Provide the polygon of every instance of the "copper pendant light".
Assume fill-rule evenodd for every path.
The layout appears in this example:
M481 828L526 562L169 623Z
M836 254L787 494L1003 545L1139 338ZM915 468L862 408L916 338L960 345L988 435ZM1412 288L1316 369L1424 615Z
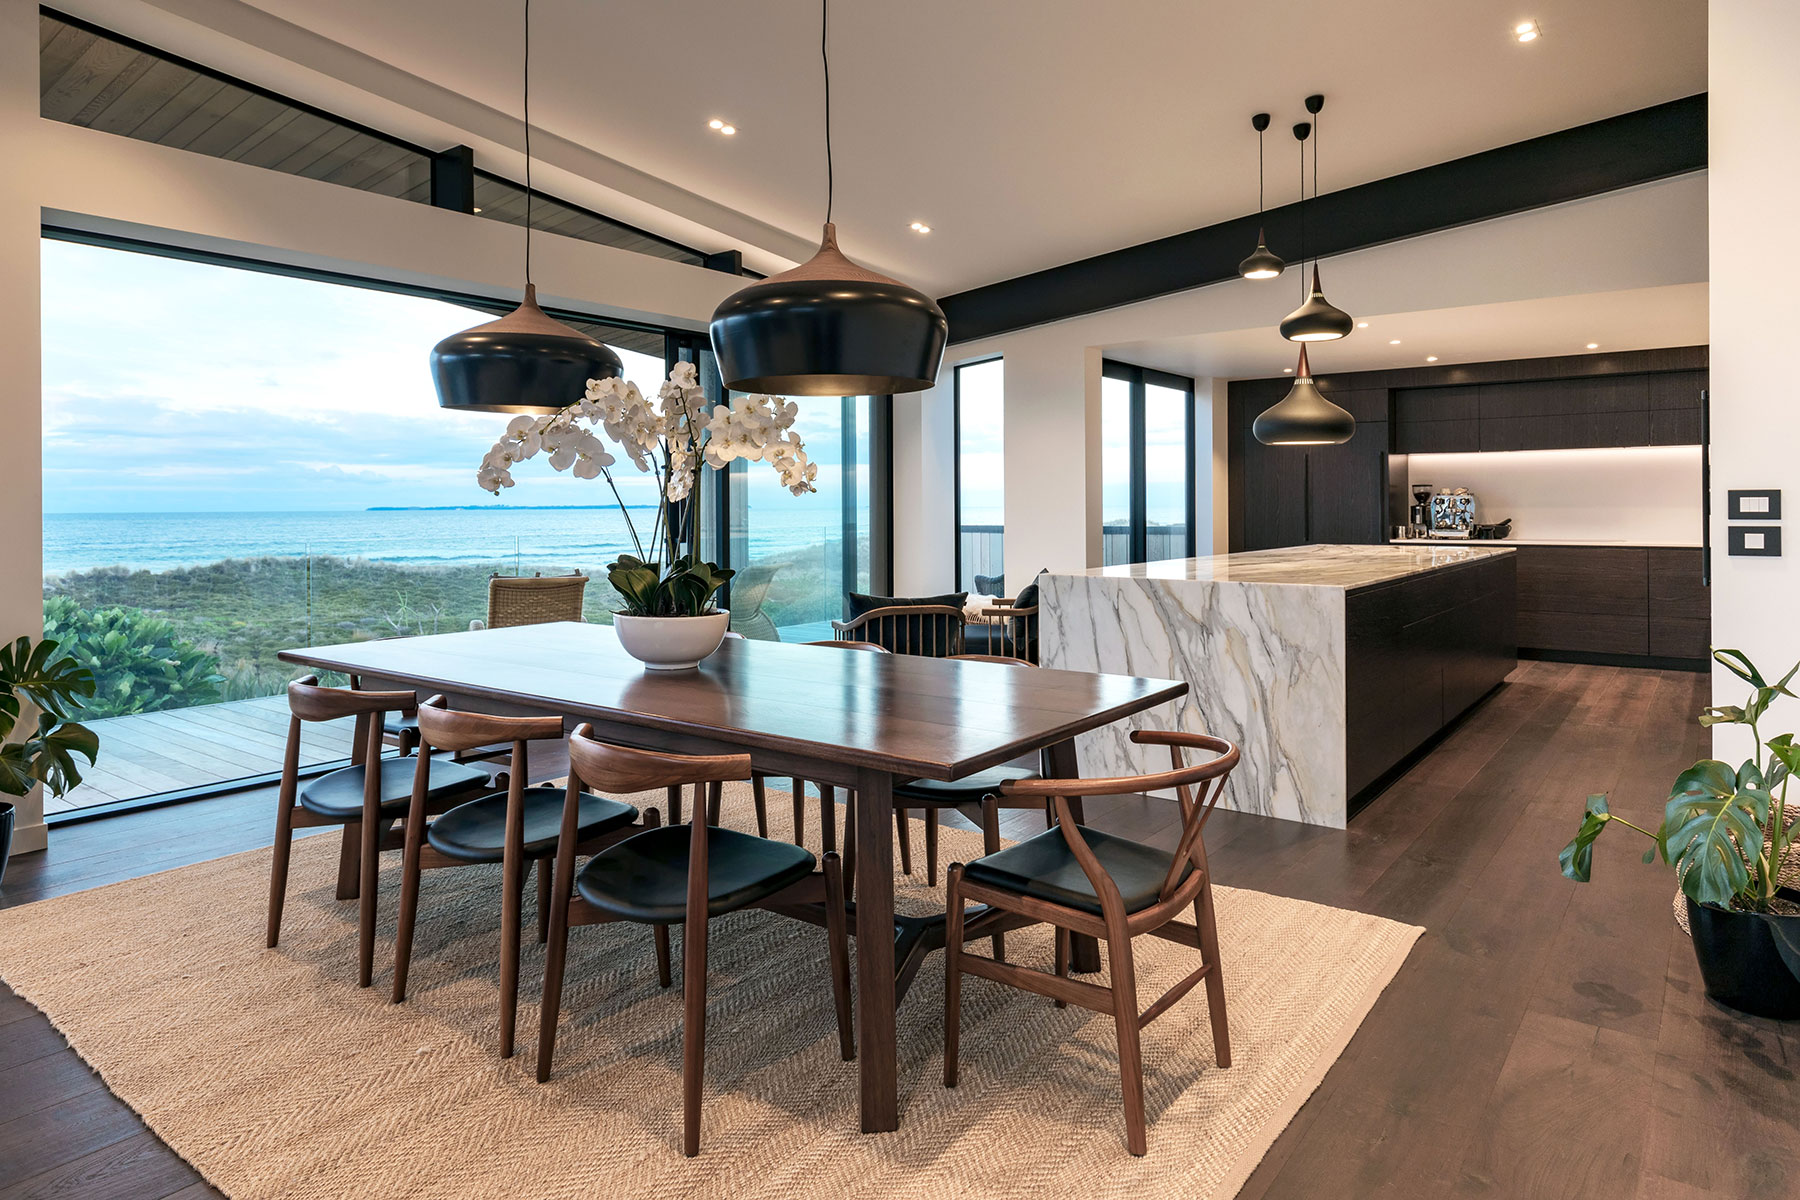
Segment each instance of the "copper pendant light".
M1354 319L1347 313L1333 305L1325 298L1320 285L1318 265L1315 259L1313 266L1311 289L1303 298L1303 303L1280 322L1280 332L1287 340L1301 342L1337 340L1349 335L1355 328ZM1294 125L1294 135L1300 143L1301 165L1301 226L1302 264L1305 260L1305 142L1314 129L1313 124L1304 122ZM1323 108L1324 98L1321 94L1308 97L1305 102L1307 109L1316 116ZM1315 139L1313 183L1315 198L1317 193L1317 143Z
M1267 445L1311 445L1340 444L1349 441L1355 431L1355 420L1349 412L1333 403L1320 392L1310 374L1306 347L1302 344L1293 386L1285 398L1257 416L1253 423L1252 432L1258 442Z
M947 338L947 320L936 302L916 289L851 262L838 248L830 211L834 184L831 159L829 58L825 48L828 1L822 4L821 53L824 64L828 196L826 220L819 251L802 265L737 291L718 306L711 319L710 334L724 386L733 390L796 396L838 396L917 392L934 386Z
M1267 249L1264 229L1259 226L1257 248L1239 264L1239 275L1246 279L1257 280L1278 277L1285 268L1285 261ZM1269 113L1257 113L1252 118L1253 129L1258 133L1259 165L1259 223L1263 217L1265 209L1264 178L1263 135L1270 123L1271 118Z
M553 413L583 397L588 379L616 377L623 373L623 362L611 348L548 316L538 305L530 268L532 205L529 99L530 0L525 0L525 71L524 104L527 204L524 300L508 315L442 339L431 351L431 367L441 407L454 410L511 413Z

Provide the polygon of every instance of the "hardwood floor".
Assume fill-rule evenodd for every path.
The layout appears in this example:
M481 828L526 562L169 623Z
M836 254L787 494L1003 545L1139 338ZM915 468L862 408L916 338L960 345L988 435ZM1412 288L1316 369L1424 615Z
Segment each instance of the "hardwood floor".
M1597 847L1594 883L1582 889L1559 878L1555 854L1573 832L1586 794L1610 790L1614 812L1654 825L1673 775L1702 754L1706 739L1692 718L1706 697L1704 675L1530 662L1343 832L1223 812L1208 825L1208 851L1220 882L1354 908L1426 926L1427 932L1340 1059L1243 1188L1242 1198L1501 1196L1665 1199L1800 1194L1800 1027L1741 1017L1705 1002L1689 944L1670 919L1671 877L1635 861L1639 848L1613 833ZM0 987L0 1200L57 1194L154 1200L215 1195L89 1073L37 1011ZM267 844L273 823L269 795L250 793L58 830L48 853L14 861L0 905L20 903ZM1171 842L1178 825L1170 804L1132 797L1087 805L1092 823L1141 840ZM1043 827L1035 813L1007 813L1008 835L1025 837Z

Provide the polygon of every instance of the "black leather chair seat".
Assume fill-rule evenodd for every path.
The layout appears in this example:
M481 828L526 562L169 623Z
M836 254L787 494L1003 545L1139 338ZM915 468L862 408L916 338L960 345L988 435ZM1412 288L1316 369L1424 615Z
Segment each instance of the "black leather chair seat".
M1101 915L1100 901L1060 829L1053 829L965 865L966 880ZM1083 826L1083 837L1118 888L1128 914L1155 904L1173 856L1169 852ZM1192 869L1189 863L1182 873L1183 880Z
M597 853L576 877L577 892L593 906L626 920L654 924L679 923L685 918L691 828L685 824L648 830ZM709 917L747 907L809 876L817 865L814 856L804 848L709 825L708 834Z
M999 795L1003 782L1039 778L1038 774L1026 768L1002 766L988 769L955 781L918 779L894 789L896 800L923 799L937 805L953 805L979 802L988 795Z
M301 784L298 796L299 805L316 814L345 821L360 819L363 810L364 766L358 765L333 771ZM382 758L379 763L379 793L382 812L387 816L402 815L410 802L418 758L410 757ZM435 799L459 790L491 786L490 774L478 768L433 756L429 770L428 796Z
M404 715L396 713L390 713L385 716L383 724L383 733L389 736L409 735L416 739L419 733L418 721L416 715Z
M507 792L496 792L456 806L436 817L426 829L427 843L444 854L467 862L500 862L504 853ZM563 787L535 787L524 790L523 845L527 857L543 857L554 853L560 833L565 797ZM583 793L578 808L578 841L583 841L634 823L640 814L636 808L621 801Z

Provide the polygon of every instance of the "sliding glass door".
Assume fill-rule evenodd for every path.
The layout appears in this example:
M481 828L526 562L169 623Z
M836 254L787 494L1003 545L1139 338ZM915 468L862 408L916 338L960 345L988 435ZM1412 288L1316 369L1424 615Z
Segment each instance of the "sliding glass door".
M1110 565L1187 557L1195 552L1194 384L1190 378L1111 361L1104 363L1102 383L1101 442L1103 564Z

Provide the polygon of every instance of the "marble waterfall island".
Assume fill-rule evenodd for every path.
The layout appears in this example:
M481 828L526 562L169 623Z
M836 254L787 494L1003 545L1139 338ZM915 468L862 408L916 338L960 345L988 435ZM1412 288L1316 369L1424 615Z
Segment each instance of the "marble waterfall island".
M1165 752L1129 743L1130 728L1179 728L1229 738L1244 754L1219 803L1224 807L1339 828L1390 779L1395 767L1503 681L1517 663L1513 551L1499 546L1411 546L1315 545L1047 575L1041 579L1041 659L1047 667L1185 680L1192 688L1184 700L1082 738L1078 744L1083 776L1118 776L1168 768Z

